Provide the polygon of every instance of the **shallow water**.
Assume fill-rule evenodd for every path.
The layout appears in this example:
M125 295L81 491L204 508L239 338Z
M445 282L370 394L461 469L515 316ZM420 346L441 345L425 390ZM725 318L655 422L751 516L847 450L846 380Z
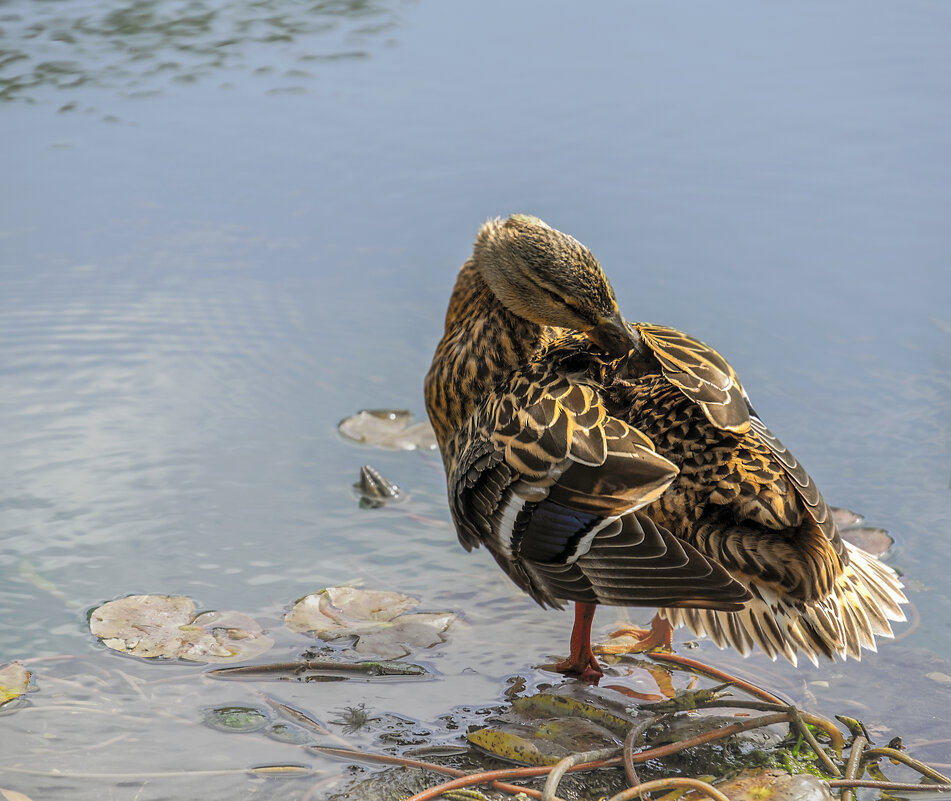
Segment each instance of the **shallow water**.
M928 675L951 673L951 594L946 579L951 551L951 287L947 217L951 204L949 7L938 3L691 6L613 3L592 11L544 4L194 2L120 3L8 0L0 5L0 481L0 661L66 654L104 658L85 627L85 610L107 599L139 592L187 593L204 608L242 609L276 621L284 604L321 587L355 580L416 595L426 608L455 610L466 618L445 644L419 655L441 674L422 691L400 684L296 691L319 714L358 699L387 712L430 723L454 707L495 704L508 676L559 653L567 643L568 616L539 610L513 590L485 553L465 555L451 531L437 455L363 449L339 438L336 422L360 408L409 408L422 417L421 381L439 334L453 276L483 218L518 210L536 214L591 246L606 268L627 317L673 324L718 347L735 365L761 415L808 468L830 502L857 510L897 538L891 563L903 571L921 620L906 638L860 663L801 670L703 649L704 656L837 711L856 703L910 741L936 738L951 722L945 686ZM255 750L233 754L197 725L149 730L154 751L173 755L183 742L232 767L270 760ZM4 763L56 768L51 748L22 714L3 720ZM401 506L360 510L351 489L362 463L372 464L411 494ZM70 797L136 797L129 789L77 778ZM114 726L84 723L62 734L67 744L108 741ZM0 785L38 794L48 780L3 775ZM242 779L222 794L268 795ZM618 612L602 609L597 625L607 631Z

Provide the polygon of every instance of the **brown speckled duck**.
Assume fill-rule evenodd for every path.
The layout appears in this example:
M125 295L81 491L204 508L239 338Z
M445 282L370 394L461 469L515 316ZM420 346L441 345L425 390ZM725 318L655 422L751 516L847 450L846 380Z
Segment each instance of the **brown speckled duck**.
M670 645L671 626L684 625L746 655L756 643L770 658L860 657L862 648L875 649L875 636L892 636L889 620L903 620L901 583L890 567L841 539L829 509L805 470L758 418L733 369L715 350L679 331L659 325L625 322L599 263L585 246L534 217L514 215L507 220L490 220L478 233L472 257L462 266L449 305L444 332L425 382L426 403L444 461L451 512L461 543L468 550L484 544L510 578L542 606L577 605L569 657L555 668L594 681L602 674L589 642L596 604L660 607L641 648Z

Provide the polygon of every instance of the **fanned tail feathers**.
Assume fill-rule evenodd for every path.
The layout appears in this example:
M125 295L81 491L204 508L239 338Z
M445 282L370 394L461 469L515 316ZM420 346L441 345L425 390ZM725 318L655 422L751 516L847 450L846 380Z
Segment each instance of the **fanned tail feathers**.
M663 608L660 613L673 625L685 625L697 635L706 635L720 648L733 647L746 657L756 644L772 659L782 656L796 666L799 652L817 666L819 657L861 660L861 649L876 650L875 637L891 638L893 634L889 621L905 621L905 616L899 605L907 602L900 579L891 568L855 546L845 543L850 562L837 581L832 594L820 602L799 603L778 597L767 589L753 584L750 588L753 598L739 611L704 609Z

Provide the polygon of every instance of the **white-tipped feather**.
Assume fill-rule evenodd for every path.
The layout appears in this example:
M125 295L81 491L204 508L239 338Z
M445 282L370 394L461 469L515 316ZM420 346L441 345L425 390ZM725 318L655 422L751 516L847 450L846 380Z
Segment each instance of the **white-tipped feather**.
M845 543L850 562L827 598L811 603L798 603L780 598L766 587L751 586L754 597L739 613L691 608L666 608L659 611L674 626L685 625L699 636L707 636L720 648L732 647L745 656L755 643L772 660L782 655L795 666L800 653L817 665L822 654L860 660L862 649L876 651L875 636L890 638L893 634L889 622L906 620L899 604L907 602L900 579L891 568L855 546Z
M526 505L526 501L513 491L509 489L508 496L501 507L501 513L495 529L498 537L498 547L509 560L514 558L512 547L512 534L518 515Z

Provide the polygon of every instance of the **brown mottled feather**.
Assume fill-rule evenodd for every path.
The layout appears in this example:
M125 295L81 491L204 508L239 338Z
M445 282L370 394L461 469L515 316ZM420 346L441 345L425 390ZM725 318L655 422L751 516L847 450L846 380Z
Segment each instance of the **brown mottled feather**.
M446 467L452 515L462 544L468 549L484 544L516 583L543 605L560 606L563 600L621 605L657 605L666 618L747 654L755 644L773 658L859 656L862 648L874 648L874 636L891 636L889 620L903 620L901 583L886 565L841 540L828 507L806 471L756 415L732 367L715 350L675 329L641 322L629 328L633 348L626 359L614 361L590 341L608 318L620 320L612 291L593 256L576 241L532 218L491 221L481 230L473 256L461 269L447 314L445 333L426 379L426 401Z

